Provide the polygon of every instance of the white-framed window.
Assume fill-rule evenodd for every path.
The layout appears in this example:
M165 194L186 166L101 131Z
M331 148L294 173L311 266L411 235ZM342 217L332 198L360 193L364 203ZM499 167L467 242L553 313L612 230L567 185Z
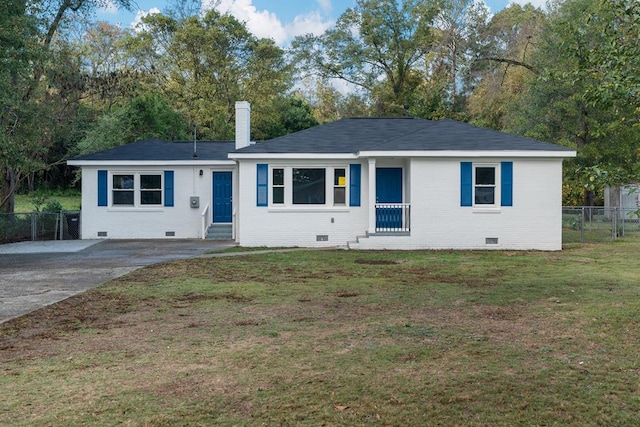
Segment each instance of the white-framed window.
M280 205L284 204L285 200L284 169L282 168L272 168L272 203Z
M473 176L474 178L474 205L481 206L494 206L498 203L497 196L497 165L489 164L475 164Z
M346 168L335 168L334 172L333 205L346 205Z
M512 207L514 203L514 163L511 161L504 161L493 163L477 163L465 161L460 163L460 206L465 207L477 207L479 211L493 211L498 207Z
M134 174L112 174L112 204L115 206L134 206Z
M268 173L269 181L263 184L267 186L269 195L268 206L279 207L291 207L302 208L306 206L311 207L346 207L349 199L348 168L339 166L335 167L303 166L291 165L293 166L269 165ZM265 200L259 199L258 205Z
M111 176L111 205L115 207L155 207L162 206L163 200L163 176L162 172L113 172Z

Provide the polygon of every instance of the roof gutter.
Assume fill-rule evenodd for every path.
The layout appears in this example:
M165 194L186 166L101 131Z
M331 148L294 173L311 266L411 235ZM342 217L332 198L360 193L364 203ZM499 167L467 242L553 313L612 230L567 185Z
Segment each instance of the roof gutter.
M346 159L404 157L415 158L511 158L570 158L576 156L576 151L572 150L478 150L471 151L457 150L423 150L405 151L401 150L393 151L386 151L373 150L369 151L361 151L357 153L230 153L228 157L235 160L252 159L285 159L300 160L333 159Z
M363 151L359 152L357 157L363 158L378 157L400 157L423 158L493 158L498 157L521 158L568 158L576 156L576 151L568 150L562 150L558 151L552 150L478 150L471 151L457 150L445 150L421 151Z
M71 166L128 166L126 167L135 166L210 166L235 165L235 162L231 160L204 160L200 159L186 160L123 160L114 161L102 160L74 160L72 159L67 161L67 164Z

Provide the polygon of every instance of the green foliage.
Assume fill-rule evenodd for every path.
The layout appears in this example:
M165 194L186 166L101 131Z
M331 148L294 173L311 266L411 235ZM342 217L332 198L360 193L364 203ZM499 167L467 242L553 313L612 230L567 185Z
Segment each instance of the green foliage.
M377 113L400 115L404 112L404 103L408 101L420 81L413 72L418 68L425 55L425 48L431 45L433 38L431 25L436 12L436 4L412 0L399 3L394 0L358 0L353 8L347 9L338 20L334 28L328 30L320 36L309 35L297 37L292 44L292 49L300 67L307 73L316 74L326 79L337 78L364 89L370 93L375 101Z
M76 190L58 190L54 191L37 191L27 194L16 194L15 201L15 213L30 213L36 211L40 211L47 212L46 206L52 201L55 205L51 206L56 213L59 209L57 204L59 203L63 211L76 211L80 210L81 200L81 194Z
M161 95L152 93L147 93L132 99L123 107L114 107L108 112L99 117L95 127L89 130L86 135L78 144L75 152L81 154L93 152L115 147L138 140L148 138L156 138L166 140L186 139L188 135L186 124L180 115L172 109Z
M590 14L586 19L586 25L596 25L603 28L602 41L591 49L587 58L587 71L591 72L594 79L594 85L586 92L586 99L595 105L616 108L622 99L630 104L629 109L619 115L618 120L636 126L640 125L640 75L634 71L640 68L640 3L635 0L628 0L606 1L602 0L598 9L600 13L594 16Z
M578 156L573 165L574 172L568 179L588 192L597 191L606 183L618 183L638 177L640 140L638 136L638 128L626 125L624 117L632 117L634 108L627 97L619 97L606 103L592 101L594 90L602 85L602 77L593 70L594 51L608 50L607 33L612 17L604 3L599 0L571 0L555 4L550 11L531 59L538 73L535 79L530 80L510 115L510 130L516 133L577 148Z
M49 195L41 192L36 192L30 196L30 197L34 212L59 212L65 209L62 204L59 200L54 199L50 199Z
M498 130L508 129L513 119L512 111L536 75L535 64L531 63L531 56L539 39L545 16L543 11L530 5L511 4L506 8L494 15L480 36L483 43L472 66L472 74L480 79L469 96L468 101L468 112L473 123L477 125Z
M109 4L130 9L131 0L42 0L7 0L0 3L0 210L13 211L13 192L25 182L47 181L51 187L65 186L72 178L62 163L67 156L116 146L143 138L184 139L196 124L201 139L232 139L234 132L234 102L241 99L252 103L252 139L263 140L348 116L403 115L407 103L411 115L433 119L448 117L576 148L579 158L566 163L565 200L575 200L580 191L599 192L605 182L636 181L640 175L640 73L640 1L568 0L551 2L547 9L512 4L490 18L482 4L465 0L358 0L321 36L306 35L296 38L287 52L269 39L257 39L238 18L212 10L202 15L196 0L174 0L164 14L149 15L135 32L94 21L95 8ZM291 93L297 78L306 75L319 77L316 87L300 97ZM329 83L338 79L349 84L349 92L341 93ZM606 172L592 183L586 171L597 170Z
M311 105L299 97L289 97L287 98L281 98L278 103L276 110L269 115L270 123L262 123L262 128L253 128L253 137L257 140L261 140L273 138L302 130L318 125L318 122L313 115Z
M174 18L160 14L145 17L143 30L129 38L126 44L132 57L138 63L154 69L153 77L157 88L186 120L188 126L196 124L203 139L232 139L234 131L235 100L246 100L252 103L252 123L259 133L267 134L270 111L276 108L279 99L292 85L289 66L284 59L284 51L268 39L258 39L249 32L245 25L229 14L222 15L213 9L201 17Z

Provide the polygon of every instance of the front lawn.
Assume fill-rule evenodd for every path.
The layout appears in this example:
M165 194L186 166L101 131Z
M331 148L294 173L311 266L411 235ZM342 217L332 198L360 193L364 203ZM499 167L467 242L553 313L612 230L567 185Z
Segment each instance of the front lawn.
M178 261L141 269L99 288L0 326L1 400L3 425L147 425L152 426L199 425L466 425L470 426L559 425L637 425L640 421L640 263L640 239L625 239L606 244L572 245L562 252L414 252L300 251Z

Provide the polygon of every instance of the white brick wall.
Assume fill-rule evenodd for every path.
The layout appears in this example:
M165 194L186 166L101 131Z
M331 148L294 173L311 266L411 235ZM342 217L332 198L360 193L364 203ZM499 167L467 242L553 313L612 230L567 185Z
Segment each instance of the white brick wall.
M378 160L377 167L404 167L404 201L411 204L411 231L409 236L374 236L359 239L361 249L522 249L561 250L561 211L562 163L560 159L483 159L483 162L513 161L513 206L490 210L460 206L460 162L471 159L437 159L433 158L390 162ZM368 160L305 160L282 162L243 160L235 181L233 199L237 241L243 246L285 246L318 247L344 246L366 234L369 223ZM81 234L83 239L97 239L99 232L107 232L106 238L167 238L166 232L175 232L170 238L201 238L201 213L208 204L207 224L211 223L212 173L215 169L230 171L231 167L169 166L128 168L124 167L105 168L84 166L83 170ZM348 169L351 163L361 163L361 206L280 206L256 207L256 163L266 163L276 167L338 167ZM139 208L97 207L97 169L109 170L109 181L113 172L174 171L175 207ZM192 195L200 196L200 208L192 209L188 201ZM333 191L333 178L327 173L327 194ZM486 238L498 238L498 244L486 244ZM327 236L327 240L318 241L316 236ZM204 176L198 175L201 168Z
M513 159L513 206L488 209L460 206L460 159L415 159L411 161L410 174L412 184L410 196L412 227L410 237L376 236L361 241L360 248L416 249L420 248L437 249L521 249L560 250L562 245L561 220L562 163L560 159L543 160ZM483 159L482 163L498 163L507 159ZM498 238L498 244L486 244L486 238Z
M261 163L269 163L275 167L280 167L286 164L263 161L243 161L240 166L239 177L239 187L243 189L239 195L238 233L237 240L241 246L285 246L318 247L343 246L349 241L355 241L356 236L365 234L367 226L367 195L366 190L361 191L361 207L342 206L336 207L312 206L274 207L258 207L256 201L256 164ZM349 170L349 163L360 163L356 161L343 161L321 162L308 160L287 164L299 167L340 167ZM362 163L362 188L366 189L366 166ZM327 192L332 191L332 177L327 173ZM327 235L327 241L317 241L317 235ZM269 193L269 204L273 196ZM347 193L347 206L349 197Z
M560 159L483 159L482 163L499 163L503 161L513 161L513 206L487 209L460 206L460 162L471 159L413 159L403 164L405 171L405 201L411 204L411 236L374 236L359 239L360 249L524 249L561 250L561 203L562 163ZM286 208L256 207L256 164L269 162L243 161L240 170L240 188L252 190L240 193L240 224L238 240L242 246L298 246L305 247L342 246L365 234L368 224L368 163L362 161L362 206L342 209L303 207ZM298 167L320 165L308 161L294 163ZM377 167L397 166L399 164L377 161ZM316 242L316 235L328 235L328 241ZM498 244L486 244L486 238L498 239ZM348 168L348 163L341 164Z
M212 167L171 166L143 167L130 168L126 167L94 167L84 166L82 172L82 190L81 233L82 239L98 239L98 232L107 232L106 238L115 239L123 239L140 238L144 239L165 238L201 238L201 214L206 205L210 206L207 221L211 223ZM108 170L110 183L112 172L136 172L174 170L174 207L169 207L133 208L111 207L111 194L109 194L109 206L101 207L97 205L97 170ZM190 208L190 196L200 196L200 208ZM166 232L173 232L176 236L166 236ZM203 176L199 175L199 169L203 169Z

